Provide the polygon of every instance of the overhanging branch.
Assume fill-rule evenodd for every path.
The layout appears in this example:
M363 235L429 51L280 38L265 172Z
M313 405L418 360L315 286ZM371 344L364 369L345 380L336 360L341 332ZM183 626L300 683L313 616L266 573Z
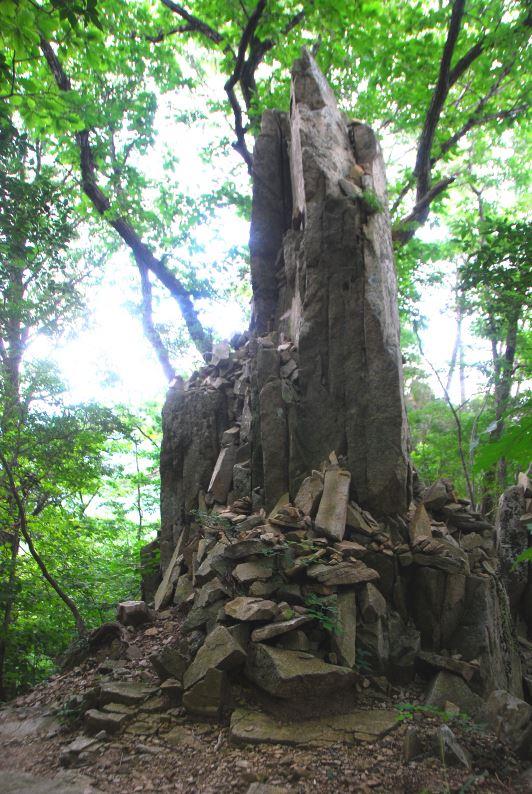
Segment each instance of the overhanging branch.
M394 226L392 236L394 241L403 244L409 241L414 235L417 229L427 218L430 205L434 199L446 190L455 180L457 175L454 174L444 178L434 185L416 204L410 213L402 219Z
M192 340L200 352L210 349L211 343L210 337L205 331L193 304L190 293L182 283L168 268L162 260L158 259L129 222L123 217L113 214L110 200L97 184L96 168L91 148L89 130L83 130L74 135L79 151L83 190L99 214L106 217L107 221L115 230L130 249L139 268L148 268L168 290L178 304ZM66 92L71 90L71 82L49 42L41 37L40 46L59 89Z
M156 353L160 363L169 381L173 379L175 375L175 371L170 361L168 352L160 335L155 326L153 319L152 288L149 275L149 270L142 264L138 264L141 281L142 303L142 315L144 332Z

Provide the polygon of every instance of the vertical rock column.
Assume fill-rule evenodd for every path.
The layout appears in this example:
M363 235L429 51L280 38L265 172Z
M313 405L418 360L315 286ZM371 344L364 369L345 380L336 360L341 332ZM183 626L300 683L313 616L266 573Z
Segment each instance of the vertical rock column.
M251 242L255 328L258 333L273 329L284 333L297 344L299 356L299 396L288 412L288 465L290 492L293 497L304 476L326 459L331 449L344 456L351 475L351 493L358 502L379 515L407 511L411 490L399 336L397 294L383 161L380 148L371 129L362 123L348 127L331 90L312 57L307 52L294 64L289 126L279 116L265 115L256 150ZM290 186L287 186L285 148L290 150ZM292 206L291 228L287 229L286 208ZM285 230L278 252L274 250L284 224Z

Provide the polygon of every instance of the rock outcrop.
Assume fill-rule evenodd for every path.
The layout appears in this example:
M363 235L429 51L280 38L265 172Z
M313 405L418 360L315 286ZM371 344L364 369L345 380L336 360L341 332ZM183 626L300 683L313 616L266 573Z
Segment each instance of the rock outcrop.
M279 380L289 368L281 360L276 367L273 354L268 354L268 372L259 360L258 387L266 390L259 402L270 406L277 394L284 412L285 438L285 470L266 492L266 506L271 509L283 486L294 496L305 475L320 464L332 448L344 456L351 476L351 493L359 504L381 515L406 511L410 496L410 474L406 444L407 434L403 395L396 279L394 270L383 161L378 142L370 128L357 122L347 125L331 91L311 56L305 53L294 65L290 117L266 112L254 162L253 210L250 243L254 300L252 329L261 334L275 330L293 343L297 351L298 375L292 400L285 400ZM260 427L254 441L263 447L264 476L269 477L270 427ZM271 408L280 419L279 406Z
M500 498L496 521L497 542L502 569L502 576L509 596L511 609L514 619L521 623L525 634L532 640L532 562L515 565L515 560L532 545L532 486L528 474L520 473L518 480L518 484L507 489Z
M253 311L250 332L229 343L215 344L204 365L185 384L180 378L171 386L163 414L161 562L163 577L154 596L156 610L172 604L184 615L180 644L153 661L160 678L171 677L189 713L214 717L231 708L231 687L245 685L272 708L305 702L310 717L318 703L336 711L353 707L364 675L406 686L417 675L432 681L429 699L477 713L481 697L497 688L522 697L521 666L505 588L501 582L493 527L460 498L446 479L412 493L404 406L396 288L382 155L373 131L363 123L344 119L326 82L311 56L306 53L294 65L290 114L266 111L255 151L251 240Z
M161 562L164 570L192 509L201 509L198 494L210 494L215 502L225 503L231 483L237 497L253 495L269 511L285 493L295 497L303 480L334 450L343 458L352 499L378 516L406 512L412 495L403 391L396 285L382 154L372 130L359 122L346 123L326 82L311 56L305 53L294 67L290 115L267 110L256 146L250 247L253 294L253 315L248 342L233 354L227 345L216 345L204 371L184 385L180 378L171 386L163 413ZM224 432L236 424L234 439L221 440Z

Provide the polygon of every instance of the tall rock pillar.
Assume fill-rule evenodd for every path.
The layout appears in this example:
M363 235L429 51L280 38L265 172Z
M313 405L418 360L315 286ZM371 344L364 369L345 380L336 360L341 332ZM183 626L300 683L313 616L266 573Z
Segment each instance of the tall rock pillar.
M352 492L357 502L378 514L404 513L409 505L411 489L399 335L397 292L382 153L371 128L358 122L347 124L326 81L311 55L305 51L293 68L290 116L267 111L255 150L253 206L251 231L252 277L254 296L254 332L278 331L297 344L299 360L298 395L287 413L289 486L292 495L308 471L319 466L332 450L343 457L352 476Z

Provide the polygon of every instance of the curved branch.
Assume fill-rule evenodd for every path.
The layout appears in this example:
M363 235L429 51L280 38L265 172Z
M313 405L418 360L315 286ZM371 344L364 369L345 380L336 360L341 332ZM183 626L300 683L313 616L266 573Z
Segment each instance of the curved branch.
M445 191L449 185L455 181L457 173L444 178L434 185L416 204L410 213L397 223L392 232L393 241L403 244L409 241L414 235L418 227L423 224L428 216L428 213L431 202L439 195Z
M240 82L246 63L246 52L255 32L266 5L266 0L259 0L244 29L238 47L235 65L232 73L224 85L224 89L228 97L233 112L235 123L235 132L237 140L233 147L242 155L247 167L251 175L253 162L252 156L247 146L246 137L246 129L243 124L243 118L242 109L235 93L235 86ZM255 67L251 76L254 85L254 75Z
M248 17L238 45L237 53L233 55L235 62L233 70L224 86L233 114L236 140L232 147L243 157L250 175L252 171L253 157L248 147L246 137L249 128L244 122L243 110L235 90L237 84L241 89L245 107L248 115L251 107L253 95L256 91L255 72L266 54L275 46L276 42L270 38L262 41L255 36L256 31L266 7L268 0L259 0L252 13ZM167 33L149 39L155 42L163 40L166 35L172 35L177 32L199 32L217 45L223 43L223 37L208 24L191 14L181 5L170 0L160 0L164 5L187 22L185 26L171 30ZM281 34L288 35L305 17L305 9L295 14L282 29ZM231 52L231 48L227 45L223 52ZM309 5L314 3L310 0Z
M0 461L6 473L9 489L17 508L19 520L19 528L31 554L40 569L43 576L70 611L72 613L78 634L82 635L86 634L86 628L85 623L74 601L63 590L52 575L49 572L44 562L35 548L28 528L25 508L21 498L10 466L3 452L0 449Z
M186 21L190 27L190 30L200 33L210 39L213 43L218 44L222 43L223 37L219 33L210 26L189 12L181 5L170 0L161 0L162 3L170 10Z
M163 261L157 258L127 220L110 214L112 209L110 200L97 184L96 169L90 144L89 129L74 134L80 155L80 165L83 190L99 214L106 217L107 222L111 225L130 249L139 268L148 268L169 291L178 304L191 337L200 352L210 349L211 343L210 337L203 328L189 292L181 282L168 268ZM41 37L40 46L57 85L61 91L71 91L71 82L49 42Z
M149 274L149 270L142 264L138 264L141 280L142 304L142 317L144 332L155 351L165 374L170 382L175 376L175 371L170 361L169 356L163 341L153 322L152 289Z

